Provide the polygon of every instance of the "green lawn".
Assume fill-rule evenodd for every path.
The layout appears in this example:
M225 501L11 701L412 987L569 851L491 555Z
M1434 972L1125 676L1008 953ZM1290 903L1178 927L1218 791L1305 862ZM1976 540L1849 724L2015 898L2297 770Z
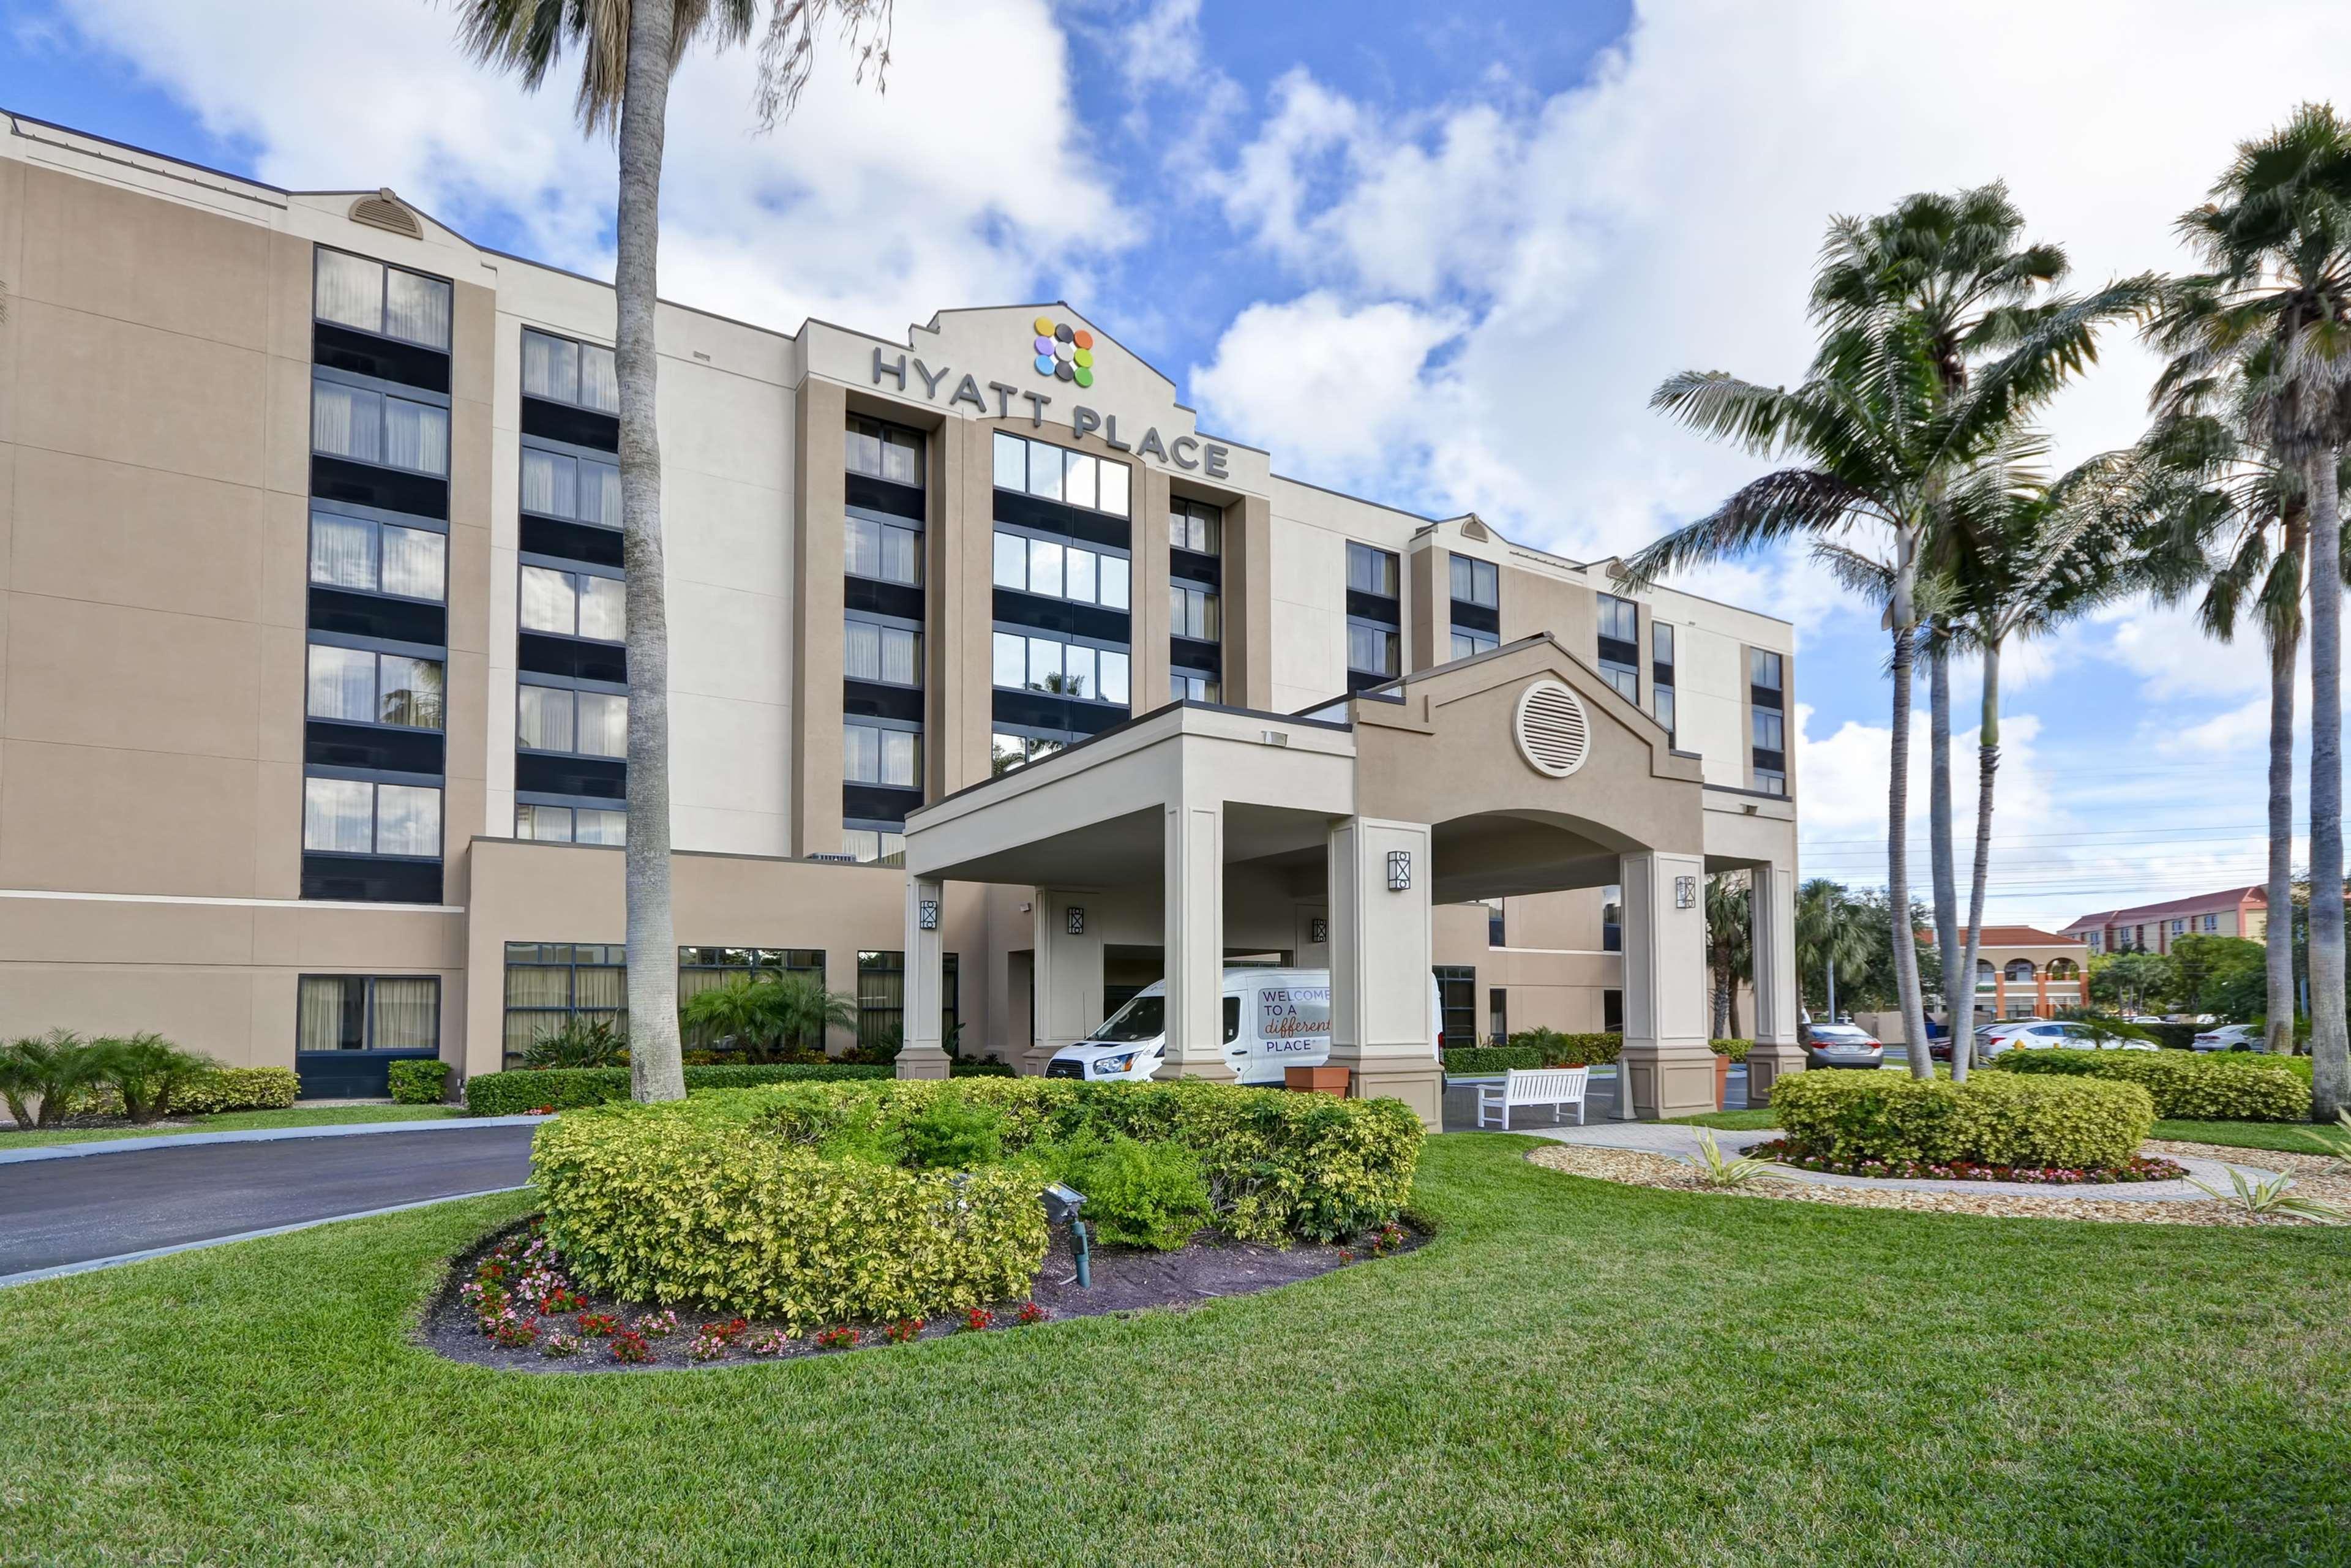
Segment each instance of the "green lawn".
M0 1150L152 1136L333 1124L441 1119L464 1113L461 1108L444 1105L423 1105L329 1103L277 1110L233 1112L204 1115L182 1125L31 1131L0 1130Z
M445 1254L527 1206L523 1195L473 1200L22 1288L6 1295L12 1331L0 1344L0 1537L13 1560L624 1563L1855 1563L2080 1564L2340 1562L2350 1536L2351 1233L2001 1221L1681 1195L1581 1181L1525 1165L1526 1138L1464 1134L1431 1142L1417 1197L1439 1235L1419 1252L1254 1298L782 1364L652 1375L537 1377L449 1365L405 1344L403 1324Z
M1705 1126L1723 1130L1747 1131L1767 1129L1776 1126L1775 1113L1767 1107L1754 1110L1720 1111L1687 1117L1669 1119L1675 1124Z

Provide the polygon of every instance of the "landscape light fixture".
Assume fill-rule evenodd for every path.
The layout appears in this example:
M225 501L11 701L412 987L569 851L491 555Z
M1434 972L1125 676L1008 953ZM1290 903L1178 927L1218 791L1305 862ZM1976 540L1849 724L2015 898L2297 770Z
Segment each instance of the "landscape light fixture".
M1067 1223L1071 1228L1077 1284L1081 1288L1091 1288L1091 1278L1089 1240L1085 1222L1079 1217L1085 1197L1064 1184L1053 1183L1042 1189L1040 1199L1049 1226Z

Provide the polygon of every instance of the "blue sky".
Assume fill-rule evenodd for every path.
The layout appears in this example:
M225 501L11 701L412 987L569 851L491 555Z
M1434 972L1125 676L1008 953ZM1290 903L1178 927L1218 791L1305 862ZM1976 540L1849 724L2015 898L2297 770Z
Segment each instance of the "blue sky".
M2237 36L2300 37L2256 72L2209 73L2210 11L2187 0L1959 1L1929 8L1861 0L1656 0L1633 5L1229 4L1216 0L901 0L889 95L857 89L829 57L795 120L767 137L750 133L747 58L691 61L673 108L665 199L664 293L788 329L808 314L893 333L944 307L1064 297L1173 375L1212 429L1271 448L1282 472L1440 516L1474 508L1512 537L1584 559L1628 550L1708 507L1756 469L1650 416L1647 392L1675 369L1717 367L1778 382L1800 374L1809 344L1800 302L1826 217L1884 207L1907 192L2007 178L2039 235L2068 246L2079 281L2184 264L2169 229L2241 138L2339 86L2329 69L2351 53L2351 15L2287 0L2254 0L2231 14ZM559 89L533 100L456 55L449 5L413 0L0 0L0 106L298 188L394 188L483 242L592 273L609 273L611 150L576 136ZM2265 704L2260 651L2206 643L2184 609L2124 604L2011 659L1992 916L2054 924L2099 906L2258 880ZM1886 692L1876 622L1802 559L1767 558L1703 573L1684 585L1796 621L1806 868L1864 884L1883 881ZM2128 441L2137 429L2151 361L2121 338L2049 420L2062 462ZM1959 671L1962 831L1971 827L1974 672Z

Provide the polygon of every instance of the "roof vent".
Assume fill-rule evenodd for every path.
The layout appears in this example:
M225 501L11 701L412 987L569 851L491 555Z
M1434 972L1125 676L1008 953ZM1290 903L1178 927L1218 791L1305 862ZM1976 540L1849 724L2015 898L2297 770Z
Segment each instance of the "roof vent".
M423 226L415 213L401 202L388 187L371 195L361 196L353 203L347 214L351 221L413 239L423 239Z
M1583 704L1568 687L1554 679L1532 682L1522 693L1517 705L1514 721L1515 738L1523 757L1536 770L1556 779L1575 773L1589 757L1590 727Z
M1461 531L1466 539L1489 543L1490 536L1488 530L1473 515L1463 525Z

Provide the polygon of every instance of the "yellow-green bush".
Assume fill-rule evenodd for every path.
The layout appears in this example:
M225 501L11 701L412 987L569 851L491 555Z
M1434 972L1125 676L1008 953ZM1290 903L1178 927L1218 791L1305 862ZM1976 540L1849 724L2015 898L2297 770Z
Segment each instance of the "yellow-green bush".
M283 1109L294 1105L299 1091L298 1078L292 1069L277 1067L221 1068L199 1076L173 1094L172 1113L201 1113L255 1109Z
M2105 1168L2126 1164L2153 1128L2156 1107L2141 1085L2081 1078L1983 1072L1960 1084L1943 1079L1922 1081L1894 1073L1807 1072L1782 1078L1773 1084L1772 1107L1792 1147L1805 1154L1844 1162L1968 1162L1998 1166Z
M1993 1059L1992 1065L2012 1073L2099 1079L2143 1085L2152 1096L2158 1116L2175 1119L2302 1122L2310 1120L2312 1103L2311 1059L2256 1052L2199 1054L2168 1051L2010 1051Z

